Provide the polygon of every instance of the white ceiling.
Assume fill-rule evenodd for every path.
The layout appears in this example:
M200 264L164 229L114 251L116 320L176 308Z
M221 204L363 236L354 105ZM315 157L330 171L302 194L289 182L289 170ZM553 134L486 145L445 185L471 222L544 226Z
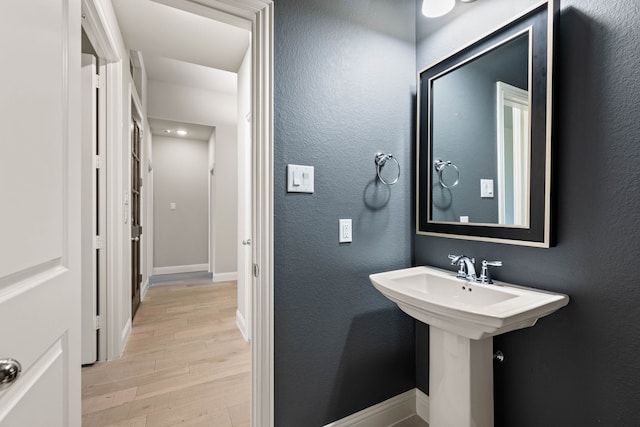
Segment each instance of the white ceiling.
M180 129L187 131L187 135L183 136L185 138L205 141L209 140L214 129L213 127L193 124L187 124L179 122L149 118L149 122L150 130L153 135L164 136L169 136L178 138L182 137L173 133L175 130ZM171 134L166 133L165 130L172 130Z
M141 52L148 81L148 117L175 121L173 128L181 124L184 129L191 123L214 126L234 124L237 118L237 72L249 46L250 34L248 30L197 15L165 5L153 0L112 0L119 26L125 45L128 49ZM196 138L208 140L212 128L208 131L192 128L193 135L201 135ZM153 124L149 120L152 131L156 128L163 135L162 130L171 126L158 120Z
M188 63L174 59L162 57L150 54L144 54L143 59L148 79L151 80L174 84L228 94L235 95L237 91L237 74L232 72L207 67Z
M249 31L243 29L148 0L112 0L122 35L126 45L130 49L141 51L144 55L150 54L232 72L237 72L249 45Z

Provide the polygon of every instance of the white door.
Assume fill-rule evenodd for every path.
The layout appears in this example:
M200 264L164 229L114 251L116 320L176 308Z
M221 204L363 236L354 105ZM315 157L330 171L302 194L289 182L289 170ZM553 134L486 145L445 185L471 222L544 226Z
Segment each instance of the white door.
M2 131L0 138L0 280L0 359L14 359L21 364L22 372L16 379L0 387L0 427L80 426L80 108L80 5L78 0L0 1L0 50L4 59L0 71L0 124ZM0 378L5 378L6 369L1 371Z

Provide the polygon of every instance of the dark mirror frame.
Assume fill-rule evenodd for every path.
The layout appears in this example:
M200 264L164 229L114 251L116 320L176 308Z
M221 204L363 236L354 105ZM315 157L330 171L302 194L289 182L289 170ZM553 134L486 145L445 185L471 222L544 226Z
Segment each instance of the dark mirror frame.
M549 247L554 245L551 222L552 116L553 94L553 64L555 24L558 12L558 1L548 0L534 7L503 26L460 50L450 56L419 72L418 77L417 138L417 159L416 222L417 234L471 240L488 241L538 247ZM478 55L531 27L532 44L531 85L531 130L530 200L529 227L502 226L497 224L478 224L434 222L430 220L430 208L432 204L432 194L433 162L431 146L429 79Z

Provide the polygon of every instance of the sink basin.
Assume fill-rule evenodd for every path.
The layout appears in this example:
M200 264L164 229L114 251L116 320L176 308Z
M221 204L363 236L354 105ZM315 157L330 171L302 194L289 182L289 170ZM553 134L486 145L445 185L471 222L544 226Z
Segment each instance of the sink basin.
M371 282L377 289L409 315L429 325L429 426L434 427L494 427L493 398L493 336L534 325L539 318L548 315L569 303L569 296L498 282L490 285L477 283L456 278L453 272L430 267L416 267L370 275Z
M569 296L553 293L497 282L491 285L475 283L456 278L454 272L423 266L374 274L370 275L370 280L377 289L409 315L431 326L468 338L478 340L534 325L539 318L547 315L568 304Z

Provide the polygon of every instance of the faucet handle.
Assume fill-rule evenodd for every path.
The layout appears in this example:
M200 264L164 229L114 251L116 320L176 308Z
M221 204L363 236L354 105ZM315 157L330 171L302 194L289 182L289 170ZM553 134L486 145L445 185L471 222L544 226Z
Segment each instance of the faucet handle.
M466 272L464 262L460 261L463 259L464 255L455 255L449 254L448 257L451 261L451 265L457 265L458 267L458 271L456 275L457 278L466 278Z
M503 266L502 261L491 261L483 260L482 265L481 274L478 280L481 284L491 284L494 282L491 278L490 270L489 270L488 266L499 267Z
M483 260L482 262L482 266L495 266L499 267L503 265L502 262L503 261L491 261Z

